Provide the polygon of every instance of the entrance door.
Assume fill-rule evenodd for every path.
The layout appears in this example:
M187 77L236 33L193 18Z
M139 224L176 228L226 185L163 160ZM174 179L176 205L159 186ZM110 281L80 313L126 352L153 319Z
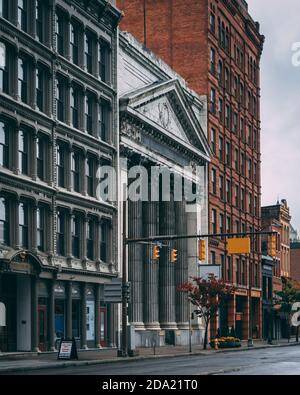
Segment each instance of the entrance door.
M38 305L38 318L39 338L39 350L42 351L47 351L47 310L46 306L42 305Z
M100 343L102 347L106 347L107 345L107 308L105 307L101 307L100 310Z

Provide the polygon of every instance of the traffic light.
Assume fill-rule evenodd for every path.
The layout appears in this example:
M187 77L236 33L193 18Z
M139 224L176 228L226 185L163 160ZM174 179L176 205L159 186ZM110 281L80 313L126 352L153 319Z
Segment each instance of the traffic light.
M198 257L199 261L205 261L206 259L206 244L204 239L199 239L198 242Z
M152 259L155 260L159 260L160 256L160 247L158 245L154 245L153 247L152 254Z
M277 253L277 238L275 234L271 234L273 235L269 236L268 245L268 255L274 258L276 257Z
M174 248L171 250L171 263L176 263L178 258L178 250Z

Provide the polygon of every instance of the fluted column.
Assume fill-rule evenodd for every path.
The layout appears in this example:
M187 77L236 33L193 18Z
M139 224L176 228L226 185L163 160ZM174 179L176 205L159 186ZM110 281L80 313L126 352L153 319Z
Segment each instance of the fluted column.
M131 283L132 291L132 298L129 310L129 321L134 325L136 329L144 329L143 316L143 245L135 243L130 245L128 249L128 278ZM143 219L142 218L142 201L135 202L130 200L128 202L128 230L129 238L136 238L142 236Z
M175 313L175 264L170 262L170 250L174 244L170 241L170 248L162 248L161 252L159 278L159 291L160 303L159 301L160 310L159 315L161 328L166 329L177 329ZM175 228L175 221L174 198L172 193L169 202L160 202L160 234L165 235L170 235L174 234Z
M152 260L152 246L146 245L144 247L144 317L145 327L148 329L160 329L159 320L159 263ZM158 215L159 203L150 201L144 203L143 211L144 237L154 236L159 233L159 226Z
M178 260L175 266L175 278L176 288L184 283L188 282L188 270L187 247L187 240L177 240L176 243L176 247L178 251ZM179 329L189 329L189 323L188 310L189 312L187 295L184 293L176 291L175 295L176 305L176 321ZM187 234L187 225L186 208L186 204L184 200L179 202L175 202L175 216L176 220L175 233L179 235L183 235Z

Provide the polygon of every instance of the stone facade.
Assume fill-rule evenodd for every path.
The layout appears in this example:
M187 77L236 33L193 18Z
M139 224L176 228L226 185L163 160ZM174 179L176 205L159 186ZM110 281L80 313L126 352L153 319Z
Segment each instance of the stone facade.
M0 111L1 154L0 161L0 298L7 306L7 327L1 330L0 349L4 351L53 350L61 337L75 337L80 347L116 346L116 308L103 304L103 285L118 276L118 260L117 251L118 225L117 203L102 203L96 196L97 185L96 176L98 167L105 162L117 169L117 152L119 141L117 87L117 52L119 11L103 0L86 2L62 0L24 1L10 0L1 2L0 18L1 22Z

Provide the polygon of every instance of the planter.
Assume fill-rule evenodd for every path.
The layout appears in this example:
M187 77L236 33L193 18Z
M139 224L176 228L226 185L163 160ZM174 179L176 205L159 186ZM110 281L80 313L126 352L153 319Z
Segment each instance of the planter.
M233 340L230 339L228 340L225 339L221 341L218 341L218 348L221 349L237 348L241 347L241 343L239 339ZM215 340L212 340L210 343L211 348L215 348Z

